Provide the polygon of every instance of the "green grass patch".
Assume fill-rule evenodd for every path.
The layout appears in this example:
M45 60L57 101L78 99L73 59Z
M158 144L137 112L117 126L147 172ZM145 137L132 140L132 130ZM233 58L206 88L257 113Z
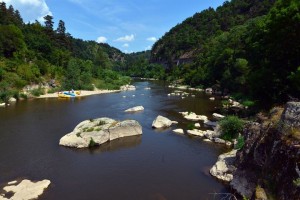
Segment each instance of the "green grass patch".
M32 95L37 97L41 95L45 94L45 92L43 88L37 88L39 89L34 89L29 92L32 94Z
M189 123L187 126L188 131L189 130L192 130L196 128L194 123Z
M89 147L93 147L96 146L96 142L92 139L94 138L90 138L89 145Z
M244 146L245 142L244 138L245 137L241 136L237 138L237 143L234 148L239 150L240 149Z

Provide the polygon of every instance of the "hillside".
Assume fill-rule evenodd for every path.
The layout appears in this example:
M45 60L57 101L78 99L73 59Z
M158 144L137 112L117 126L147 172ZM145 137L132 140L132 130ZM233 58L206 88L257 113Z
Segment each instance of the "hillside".
M300 85L299 81L300 65L300 41L299 37L300 33L300 2L295 0L279 0L275 1L271 0L259 0L254 1L246 0L233 0L229 2L226 2L215 10L210 8L194 15L173 28L154 44L151 54L151 62L165 65L168 73L168 80L184 79L186 84L193 86L208 87L213 86L214 90L219 90L226 94L229 92L236 95L237 97L250 99L263 106L283 102L291 98L300 98Z
M60 87L50 88L53 91L63 89L93 89L92 82L99 88L103 87L106 89L117 88L129 79L123 77L113 70L126 65L126 60L127 56L119 50L106 44L100 44L93 41L86 41L72 37L72 35L66 31L66 24L60 19L57 28L54 28L53 17L48 15L44 17L45 20L44 25L37 21L33 23L25 24L22 19L20 13L11 6L7 7L6 3L2 2L0 4L0 101L6 101L11 96L20 97L19 91L31 85L38 85L43 86L48 85Z

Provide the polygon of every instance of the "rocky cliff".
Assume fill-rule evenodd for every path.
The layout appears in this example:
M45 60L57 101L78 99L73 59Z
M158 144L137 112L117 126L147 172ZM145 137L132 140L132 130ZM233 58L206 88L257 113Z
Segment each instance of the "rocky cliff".
M275 108L271 110L269 115L259 115L257 122L252 122L247 124L243 132L245 140L245 145L237 154L235 164L237 168L233 175L233 179L230 184L239 194L248 198L255 199L266 199L266 195L270 199L293 200L300 200L300 113L300 102L288 102L285 108Z

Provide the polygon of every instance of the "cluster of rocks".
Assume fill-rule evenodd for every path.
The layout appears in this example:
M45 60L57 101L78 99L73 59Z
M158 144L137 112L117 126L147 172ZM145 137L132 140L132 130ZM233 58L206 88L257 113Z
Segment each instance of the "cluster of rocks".
M136 90L136 87L133 85L124 85L120 87L120 90L123 91L131 91Z
M167 118L160 115L159 116L158 115L154 121L153 120L152 127L154 128L158 128L156 129L163 128L167 128L171 126L173 124L178 124L178 122L176 121L172 121Z
M48 180L44 180L35 182L25 179L21 181L12 181L7 184L2 190L0 194L0 200L27 200L36 199L41 195L42 195L45 189L49 186L51 182Z
M220 155L216 164L211 168L210 173L214 176L223 181L229 182L230 186L242 196L248 199L266 199L270 196L277 199L292 200L296 200L300 199L300 172L299 168L300 152L300 102L288 102L284 110L279 108L272 109L269 115L262 117L260 114L257 122L251 122L247 123L242 134L245 140L244 146L239 151L234 150L228 153Z

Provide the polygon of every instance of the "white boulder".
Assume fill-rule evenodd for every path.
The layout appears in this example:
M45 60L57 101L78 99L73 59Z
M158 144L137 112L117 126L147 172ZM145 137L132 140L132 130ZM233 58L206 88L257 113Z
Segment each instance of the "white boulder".
M201 126L200 123L195 123L195 127L198 128L202 127Z
M184 134L184 133L183 129L174 129L173 132L176 133L180 134Z
M142 106L135 106L137 107L130 108L124 111L125 112L134 112L143 111L144 109L144 107Z
M234 165L233 165L236 155L237 150L232 150L232 151L220 155L216 163L210 170L210 174L215 177L219 179L224 181L229 182L233 179L233 173L236 169Z
M159 115L153 122L152 125L153 128L165 128L169 127L173 124L177 124L179 122L169 120L168 118L164 117Z
M209 100L214 101L215 99L215 97L210 97Z
M119 122L115 120L108 118L99 118L91 120L86 120L80 123L76 126L72 132L62 137L59 142L60 145L65 146L79 148L85 148L91 145L99 145L112 140L118 138L129 136L142 134L142 128L138 122L134 120L126 120Z
M51 182L48 180L44 180L36 182L33 182L29 180L25 179L26 180L22 180L18 185L17 182L18 181L10 182L10 184L2 189L6 192L4 193L13 193L13 197L12 195L11 198L4 198L5 194L0 194L0 200L9 200L7 199L16 200L27 200L36 199L41 195L42 195L45 189L49 186Z
M217 113L213 113L212 115L215 119L220 120L218 119L223 119L225 116L222 115Z
M195 129L191 130L188 130L187 133L191 135L203 137L205 133L206 132L201 130Z

